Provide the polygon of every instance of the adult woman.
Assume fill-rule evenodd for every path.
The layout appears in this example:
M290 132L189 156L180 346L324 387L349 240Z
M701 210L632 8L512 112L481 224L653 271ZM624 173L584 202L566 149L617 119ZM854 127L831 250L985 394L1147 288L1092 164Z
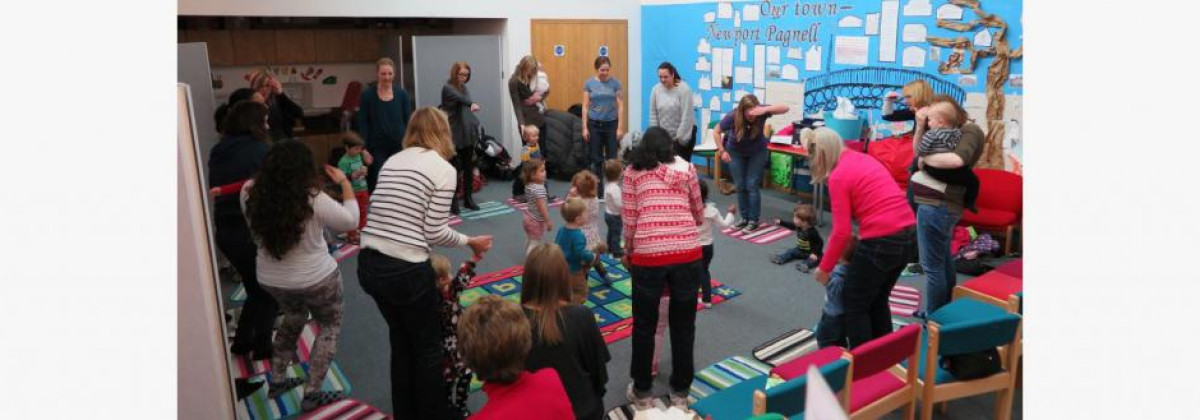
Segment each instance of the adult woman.
M406 131L406 126L412 113L412 105L408 95L403 89L394 85L395 63L387 57L377 60L377 83L366 88L361 94L359 110L356 117L358 132L366 142L367 149L374 158L373 163L368 168L368 190L373 192L376 186L380 169L390 156L400 151L402 147L401 141Z
M956 284L957 276L954 266L951 248L952 230L962 215L964 186L941 183L918 169L918 163L914 161L913 172L907 187L916 207L917 234L920 264L926 276L926 297L924 310L916 315L923 317L950 302L952 291ZM948 169L974 166L981 156L985 137L984 132L976 124L968 123L961 126L962 136L952 152L939 153L917 158L925 166ZM952 97L937 94L929 104L940 103L952 104L958 114L958 121L967 121L966 111ZM919 110L916 114L916 139L920 139L925 129L925 113Z
M543 244L533 249L525 261L520 303L531 325L533 347L526 359L525 370L533 373L543 368L552 368L557 371L570 400L577 420L599 420L604 414L603 398L608 380L606 365L612 359L591 310L582 305L570 304L571 291L567 279L569 275L568 266L560 248L553 244Z
M760 225L761 201L760 186L769 155L765 130L766 121L771 115L789 112L789 107L783 104L769 105L761 105L756 95L748 94L741 99L735 109L725 116L714 130L719 155L723 161L729 163L738 194L737 204L741 219L734 227L748 233L758 229Z
M603 176L603 161L616 158L618 149L618 139L625 135L625 121L620 118L624 111L621 88L621 82L610 76L611 60L605 56L599 56L594 61L596 76L587 80L584 84L583 108L582 119L583 126L582 137L589 150L589 166L595 176L599 177ZM601 183L598 193L599 198L604 199L604 189Z
M881 162L865 154L844 148L844 142L834 130L819 127L806 147L810 154L813 183L827 183L830 196L833 226L823 257L813 277L821 284L825 284L851 236L852 222L858 223L858 247L848 268L843 291L843 301L846 331L850 347L854 347L891 332L891 320L888 300L890 292L899 277L914 246L914 216L903 195Z
M659 126L671 133L674 141L673 145L677 154L685 161L690 162L695 143L695 134L694 111L692 107L692 95L688 84L682 80L674 66L668 62L662 62L658 68L658 77L660 84L653 86L650 98L650 126Z
M479 121L474 114L480 107L472 101L466 85L470 81L471 71L468 63L460 61L454 63L450 70L450 77L442 90L442 100L440 108L447 113L452 134L453 142L456 152L454 165L458 173L457 182L463 192L463 206L471 210L479 210L472 198L473 171L474 165L474 151L478 136ZM451 213L458 214L458 199L454 198L452 202Z
M275 299L260 287L256 272L256 248L236 195L223 195L215 197L214 204L215 241L219 250L223 253L240 275L247 295L238 323L230 352L240 355L252 355L255 360L269 359L272 354L271 337L277 306ZM223 130L223 137L211 150L208 165L208 186L221 186L248 180L262 167L269 147L268 121L268 108L261 103L245 99L237 102L232 102L227 114L220 125Z
M628 153L631 164L625 171L622 188L622 217L625 245L625 266L630 268L633 280L633 348L630 374L634 380L627 392L627 397L640 408L651 405L652 363L659 302L665 286L670 292L669 327L672 353L671 404L686 409L688 391L694 375L693 356L698 282L702 268L702 254L697 228L703 220L703 204L694 167L673 154L671 134L661 127L649 127L639 145Z
M290 139L294 137L293 127L296 120L303 117L303 108L290 99L283 91L281 83L265 68L259 68L251 76L251 87L269 108L270 137L274 140Z
M882 119L886 121L896 122L911 121L915 121L916 117L916 111L929 105L934 94L930 85L924 79L917 79L905 85L902 89L900 95L895 92L890 92L885 96L882 111ZM895 102L902 96L909 107L903 110L895 110Z
M544 95L539 95L534 91L537 86L539 63L533 55L527 55L521 59L508 82L508 87L514 111L518 124L518 128L523 144L526 134L525 125L535 125L541 135L538 140L540 150L544 150L544 139L546 131L545 119L538 107L538 103L544 101L549 92ZM524 197L524 184L518 175L512 185L512 194L514 198Z
M306 412L344 397L341 393L321 390L325 375L334 356L342 315L342 283L337 263L329 253L323 233L326 228L336 231L352 230L357 226L359 213L351 184L340 169L325 165L325 173L342 188L337 202L321 191L311 152L305 144L294 140L284 140L273 145L268 152L262 169L241 191L241 201L257 246L257 271L262 287L276 299L284 312L284 318L274 341L269 395L272 399L300 382L287 380L286 370L295 359L298 338L311 313L319 328L310 356L310 368L301 405Z
M448 405L446 384L442 376L441 331L439 317L441 298L429 257L432 246L454 247L466 245L479 255L491 248L491 236L468 237L448 227L450 205L454 195L456 171L448 161L454 154L449 125L444 113L432 107L423 107L414 113L406 131L403 150L389 158L380 170L380 181L371 199L371 217L362 233L361 250L358 259L358 275L364 291L373 298L388 325L391 350L392 403L396 418L444 419L458 416Z

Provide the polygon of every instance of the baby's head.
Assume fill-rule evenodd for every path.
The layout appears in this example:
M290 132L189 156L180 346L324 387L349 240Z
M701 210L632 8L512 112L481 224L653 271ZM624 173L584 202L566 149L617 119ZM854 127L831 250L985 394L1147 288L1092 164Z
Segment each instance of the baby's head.
M560 211L564 221L571 225L582 225L587 223L586 206L582 200L578 198L568 198L561 207Z
M859 241L857 236L852 236L847 243L839 260L839 264L847 265L851 263L854 254Z
M525 144L530 145L534 145L538 144L539 137L540 135L540 131L536 125L531 124L523 126L523 137Z
M541 159L531 159L530 161L523 163L521 176L523 181L528 184L540 184L544 183L546 174L545 165L545 161Z
M609 159L604 162L604 175L607 182L616 182L620 180L623 169L621 163L616 159Z
M944 102L936 102L928 107L927 113L928 117L927 122L930 128L953 128L961 126L962 122L958 120L958 112L952 104Z
M581 197L586 198L597 198L597 189L598 179L589 170L581 170L574 175L572 179L572 186Z
M807 228L816 224L816 215L814 207L809 204L796 204L793 211L793 223L799 228Z

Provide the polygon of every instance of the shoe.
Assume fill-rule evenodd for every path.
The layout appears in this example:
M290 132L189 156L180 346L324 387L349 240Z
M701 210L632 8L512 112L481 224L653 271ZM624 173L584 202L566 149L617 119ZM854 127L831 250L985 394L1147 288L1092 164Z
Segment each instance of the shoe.
M648 394L640 398L634 388L634 384L630 383L627 388L626 396L629 402L633 405L636 410L647 410L653 408L653 396Z
M235 355L248 356L251 352L251 345L241 342L235 340L233 344L230 348L230 352Z
M703 302L703 305L705 309L711 309L712 307L712 303L710 302Z
M347 396L341 391L318 391L313 393L304 395L301 403L302 412L309 412L318 408L343 399Z
M470 195L464 199L462 206L471 211L475 211L479 210L479 207Z
M253 394L267 382L265 381L252 382L248 379L235 379L235 392L237 400L242 400L246 397Z
M300 378L286 378L280 383L273 382L269 384L268 399L273 399L303 384L304 380Z
M744 229L749 223L749 221L743 219L736 224L732 226L732 230L738 231Z
M787 262L786 260L779 255L772 255L770 259L771 262L777 265L781 265Z
M797 270L803 273L808 273L812 270L811 269L805 261L803 261L796 264L795 267Z
M273 348L269 346L268 347L259 349L252 349L252 360L256 361L263 360L270 360L273 355Z
M671 406L679 409L682 411L686 412L689 410L689 406L691 402L690 398L687 392L672 392L669 397Z
M905 271L909 273L916 275L920 275L924 273L923 269L919 263L911 263L906 266Z
M527 199L525 195L521 194L522 195L515 195L511 198L518 203L527 203Z
M751 221L746 225L742 231L743 234L749 234L757 230L760 226L758 222L756 221Z

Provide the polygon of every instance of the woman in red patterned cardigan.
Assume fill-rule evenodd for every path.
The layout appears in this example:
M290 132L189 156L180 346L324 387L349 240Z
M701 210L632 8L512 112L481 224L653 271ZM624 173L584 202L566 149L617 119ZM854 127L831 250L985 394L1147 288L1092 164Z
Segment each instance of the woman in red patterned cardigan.
M702 250L699 243L697 226L703 222L703 205L695 169L673 153L671 134L661 127L651 127L645 133L639 145L629 153L631 164L625 171L622 189L622 216L625 244L625 266L630 268L633 284L633 351L630 373L634 381L626 393L630 401L640 408L650 407L652 402L652 381L651 368L659 301L666 287L670 294L669 326L672 353L671 404L686 410L688 392L694 376L693 351L698 282L701 275Z

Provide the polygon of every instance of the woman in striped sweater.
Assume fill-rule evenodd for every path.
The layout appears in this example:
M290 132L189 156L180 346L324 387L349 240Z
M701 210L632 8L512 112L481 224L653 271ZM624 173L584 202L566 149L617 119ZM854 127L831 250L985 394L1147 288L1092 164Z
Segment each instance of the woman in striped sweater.
M484 254L492 245L492 236L468 237L448 227L450 205L456 190L456 171L448 161L455 155L446 114L432 107L424 107L414 113L407 127L402 151L391 156L381 168L376 188L371 198L368 220L361 237L362 250L358 258L358 274L363 290L373 298L388 325L391 348L392 403L397 418L451 419L460 417L447 403L447 388L442 376L442 335L439 311L442 303L429 257L432 246L453 247L468 245L475 254Z
M686 410L688 393L694 374L693 351L698 282L702 273L702 253L697 226L702 225L704 208L695 169L674 154L671 134L661 127L651 127L644 135L640 143L630 154L631 165L625 171L622 189L622 216L625 244L624 265L630 269L633 280L633 352L630 370L633 381L626 395L638 408L646 408L652 405L652 363L659 302L665 287L670 292L669 320L672 355L671 404Z

